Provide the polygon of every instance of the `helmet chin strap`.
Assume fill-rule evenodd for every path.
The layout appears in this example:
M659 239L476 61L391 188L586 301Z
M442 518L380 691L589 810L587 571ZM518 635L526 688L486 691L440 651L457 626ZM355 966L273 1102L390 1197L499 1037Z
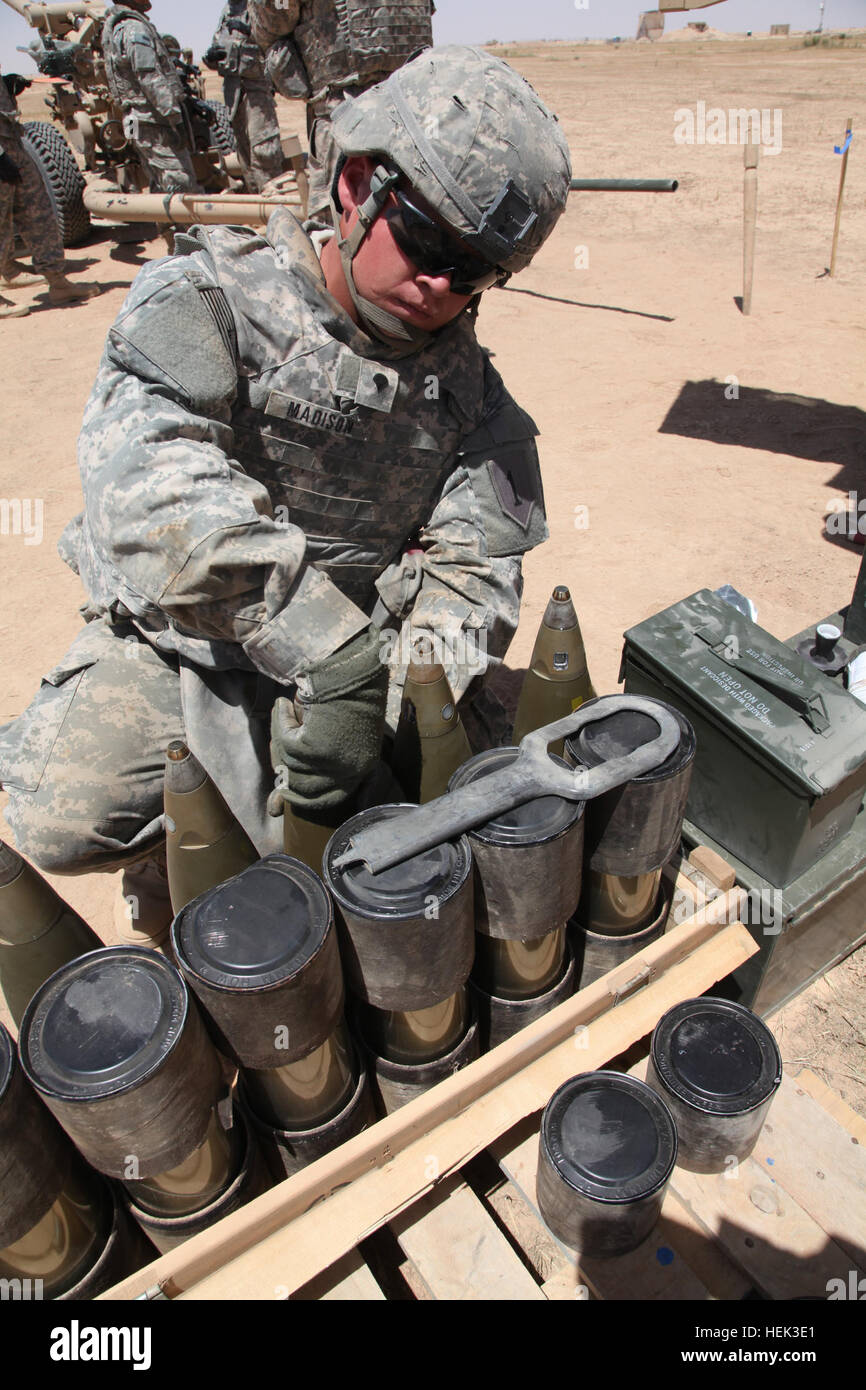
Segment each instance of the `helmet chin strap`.
M420 349L432 340L433 334L400 319L360 295L354 281L352 262L373 223L382 211L391 190L399 181L400 175L379 164L372 174L370 192L365 202L357 207L358 217L356 224L345 238L340 235L340 211L336 204L333 189L330 201L337 242L343 270L350 296L363 325L375 337L389 346L394 356L405 356Z

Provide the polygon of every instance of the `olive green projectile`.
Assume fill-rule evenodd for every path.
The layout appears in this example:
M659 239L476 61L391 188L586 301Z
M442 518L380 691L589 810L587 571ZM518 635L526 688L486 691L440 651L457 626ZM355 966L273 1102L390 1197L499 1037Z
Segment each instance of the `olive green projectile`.
M191 900L246 868L260 857L251 841L226 804L222 796L201 765L182 741L173 741L167 749L165 781L166 850L169 888L172 910L176 914Z
M445 794L449 780L455 771L473 755L442 665L435 658L432 641L422 639L415 643L407 671L391 763L392 770L402 786L408 800L422 804Z
M12 1016L18 1025L30 999L43 982L63 965L83 954L102 947L104 943L39 873L8 845L0 840L0 986Z
M576 613L567 586L557 586L553 592L540 627L519 699L512 740L516 746L526 734L572 713L586 701L596 696L588 671L584 645ZM562 740L550 747L550 753L562 755Z

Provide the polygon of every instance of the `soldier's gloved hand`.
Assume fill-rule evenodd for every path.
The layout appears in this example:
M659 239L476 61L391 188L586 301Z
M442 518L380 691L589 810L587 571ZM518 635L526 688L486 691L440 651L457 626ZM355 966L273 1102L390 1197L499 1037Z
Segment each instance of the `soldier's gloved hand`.
M202 60L205 65L212 70L216 70L220 64L225 62L227 57L227 50L216 45L212 45L203 55Z
M2 79L6 86L10 96L14 100L19 94L32 85L31 80L25 78L19 74L13 73L2 74Z
M389 668L380 660L380 637L378 628L371 626L331 656L314 666L298 680L298 701L303 721L299 724L290 700L282 696L275 702L271 726L271 758L278 786L268 805L272 814L280 814L282 800L303 811L316 812L334 808L350 797L374 766L380 754L384 730Z
M0 156L0 182L7 183L17 183L21 181L21 174L15 162L6 154L2 153Z

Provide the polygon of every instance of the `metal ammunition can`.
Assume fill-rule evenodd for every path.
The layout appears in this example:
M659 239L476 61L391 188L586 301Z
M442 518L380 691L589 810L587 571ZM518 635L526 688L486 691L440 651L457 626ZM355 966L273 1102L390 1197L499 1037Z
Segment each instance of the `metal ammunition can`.
M376 875L358 863L340 872L333 868L334 861L348 848L351 836L364 828L394 818L412 807L390 804L363 811L346 822L329 842L324 858L323 878L337 905L344 967L349 988L363 1001L383 1010L421 1010L450 997L465 983L472 965L474 948L471 851L466 837L438 845Z
M601 1071L577 1075L558 1088L545 1108L541 1123L537 1186L538 1206L551 1232L566 1245L592 1258L606 1258L626 1253L638 1247L656 1224L677 1154L677 1133L670 1111L656 1092L635 1078L615 1072Z
M173 922L171 937L178 966L203 1007L220 1050L240 1066L260 1070L284 1067L323 1045L341 1021L345 990L330 899L317 875L302 862L283 854L272 854L187 904Z
M676 718L681 730L680 744L659 767L587 803L585 842L585 867L600 874L633 877L651 873L666 864L679 844L696 748L695 735L687 718L672 706L657 700L658 704ZM571 765L593 768L610 759L624 756L656 736L658 726L650 716L634 710L623 710L582 726L577 735L566 740L566 757ZM589 700L582 709L589 710L595 702Z
M479 934L501 939L526 940L540 937L565 924L576 908L580 893L584 822L584 804L553 795L530 800L468 833L475 866L475 929ZM510 764L518 755L517 748L497 748L480 753L465 763L449 781L449 791L464 787ZM567 767L560 758L553 761Z
M710 997L683 1001L663 1015L653 1033L647 1082L664 1098L676 1122L680 1142L679 1164L688 1170L703 1173L720 1172L748 1156L754 1147L782 1077L781 1057L775 1039L761 1019L742 1006L720 998Z
M224 1088L220 1061L179 971L159 954L141 947L112 947L91 953L69 963L45 982L28 1007L21 1025L20 1050L22 1067L31 1084L86 1158L101 1172L120 1179L145 1178L174 1168L204 1142L214 1109Z

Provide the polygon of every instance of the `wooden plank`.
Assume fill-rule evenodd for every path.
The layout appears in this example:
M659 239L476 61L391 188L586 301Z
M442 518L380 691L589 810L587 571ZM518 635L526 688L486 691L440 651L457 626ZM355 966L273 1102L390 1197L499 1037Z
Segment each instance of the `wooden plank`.
M415 1184L397 1204L382 1198L382 1216L339 1248L336 1240L293 1286L298 1287L357 1243L357 1239L375 1229L433 1183L424 1177L429 1165L420 1149L426 1135L468 1112L483 1118L481 1143L467 1145L452 1169L540 1104L530 1083L527 1107L522 1083L527 1067L555 1056L565 1045L573 1069L571 1050L598 1036L600 1060L605 1060L650 1030L665 1007L709 987L757 951L747 929L737 922L720 930L718 924L737 911L744 895L736 889L617 968L474 1063L323 1158L101 1295L101 1299L132 1299L156 1284L171 1298L262 1242L339 1189L389 1167L404 1153ZM649 1008L628 1009L622 995L636 983L645 985L643 996L653 998ZM509 1081L512 1103L473 1108ZM494 1115L500 1127L491 1133L488 1128ZM617 1019L611 1031L610 1014Z
M576 1283L586 1285L596 1298L636 1301L706 1300L709 1296L707 1289L689 1266L675 1245L676 1227L663 1208L662 1215L655 1228L636 1250L613 1259L595 1259L577 1255L557 1240L557 1244L567 1260L576 1267ZM492 1148L504 1171L533 1208L537 1210L536 1182L538 1147L538 1121L533 1119L529 1134L526 1125L519 1127L514 1136L507 1136Z
M768 1177L766 1168L751 1158L741 1163L735 1176L693 1174L676 1168L670 1186L710 1237L718 1240L727 1254L768 1298L785 1300L802 1297L826 1297L829 1280L839 1277L846 1281L852 1265L851 1256L840 1248L779 1184Z
M766 1177L780 1185L856 1263L866 1260L866 1149L794 1080L784 1076L751 1157L765 1170Z
M715 1301L739 1301L754 1293L754 1283L730 1260L717 1242L709 1239L704 1228L681 1201L675 1191L669 1188L666 1195L663 1209L665 1217L670 1224L671 1243L706 1288L708 1293Z
M831 1087L812 1071L804 1068L794 1079L797 1086L805 1091L814 1099L840 1124L848 1131L858 1144L866 1146L866 1120L849 1106Z
M290 1296L293 1301L385 1301L385 1296L360 1253L352 1251ZM277 1296L282 1298L282 1291L278 1289Z
M689 863L696 869L717 889L724 891L731 889L736 881L736 873L734 869L723 857L706 845L697 845L689 855Z
M475 1194L464 1182L452 1178L421 1198L390 1224L402 1248L434 1298L451 1301L545 1301L540 1288Z
M496 1217L520 1248L542 1285L547 1285L561 1276L569 1278L571 1287L571 1297L575 1296L575 1278L573 1268L563 1253L562 1249L544 1224L539 1214L512 1183L503 1177L498 1186L487 1194L486 1201L495 1213Z
M431 1185L428 1175L431 1153L443 1177L454 1171L522 1117L539 1109L562 1082L575 1072L575 1054L579 1056L578 1069L594 1069L650 1031L663 1012L681 1000L701 993L755 951L753 940L741 923L726 927L644 989L593 1020L576 1039L573 1035L474 1100L464 1112L447 1118L391 1159L325 1196L319 1189L313 1210L306 1210L286 1226L198 1281L186 1294L169 1283L168 1295L195 1298L259 1298L276 1284L298 1287L364 1237L407 1206ZM153 1269L171 1270L164 1257L136 1276L145 1289L155 1282ZM460 1073L435 1089L443 1093L464 1075ZM102 1297L118 1297L129 1281ZM474 1066L494 1061L498 1048ZM305 1178L303 1173L287 1181L286 1186ZM331 1155L337 1171L340 1155ZM344 1152L360 1141L345 1144Z

